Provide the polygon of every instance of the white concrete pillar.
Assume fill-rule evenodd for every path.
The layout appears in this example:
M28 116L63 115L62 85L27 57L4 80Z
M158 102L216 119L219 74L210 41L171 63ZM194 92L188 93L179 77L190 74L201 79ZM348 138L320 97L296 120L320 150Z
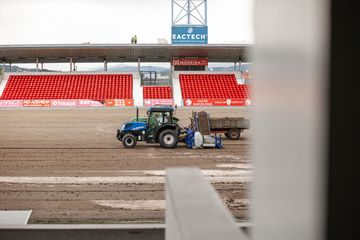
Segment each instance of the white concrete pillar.
M106 73L107 69L107 61L108 60L104 59L104 70Z
M9 64L10 72L12 72L12 63Z
M242 84L246 84L246 80L242 74L241 69L241 65L242 63L240 59L239 60L239 72L241 79Z
M70 72L72 72L72 66L73 60L74 59L70 58Z
M140 75L140 64L141 60L142 59L138 58L138 71Z
M2 66L2 72L5 73L5 61L3 61Z
M36 58L36 72L38 72L39 68L39 60L40 59Z

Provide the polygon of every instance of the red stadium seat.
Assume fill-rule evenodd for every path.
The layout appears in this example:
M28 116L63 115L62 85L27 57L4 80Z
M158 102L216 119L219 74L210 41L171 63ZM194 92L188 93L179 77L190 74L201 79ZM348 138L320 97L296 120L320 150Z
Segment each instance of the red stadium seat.
M146 99L172 99L172 92L171 87L167 86L166 87L162 86L144 86L143 89L143 98Z
M133 83L131 74L89 74L77 75L14 75L9 77L7 84L0 99L6 100L21 99L90 99L94 100L111 99L132 99L132 85Z
M234 74L180 74L179 77L182 94L182 98L200 98L204 99L219 98L224 98L228 99L231 98L235 99L244 98L249 98L249 85L239 85Z

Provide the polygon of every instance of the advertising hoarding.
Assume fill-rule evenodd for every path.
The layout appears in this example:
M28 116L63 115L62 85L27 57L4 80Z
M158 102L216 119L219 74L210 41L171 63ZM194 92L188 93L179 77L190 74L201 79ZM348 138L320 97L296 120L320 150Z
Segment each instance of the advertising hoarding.
M26 107L49 107L51 106L51 102L50 100L46 100L42 99L40 100L23 100L23 106Z
M173 99L144 99L144 106L147 107L158 105L173 105Z
M105 106L110 107L130 107L134 106L134 100L132 99L109 99L105 100Z
M76 107L77 105L77 100L65 99L61 99L63 100L51 100L51 107Z
M21 100L0 100L0 107L22 107L23 105L23 101Z
M172 60L172 65L175 66L207 66L208 64L208 59L202 58L204 59L200 59L182 58L175 58L173 59Z
M206 99L193 98L189 99L184 99L184 106L250 106L252 102L251 101L250 99Z
M208 27L206 26L172 26L172 34L171 38L172 40L172 44L207 44L208 42Z

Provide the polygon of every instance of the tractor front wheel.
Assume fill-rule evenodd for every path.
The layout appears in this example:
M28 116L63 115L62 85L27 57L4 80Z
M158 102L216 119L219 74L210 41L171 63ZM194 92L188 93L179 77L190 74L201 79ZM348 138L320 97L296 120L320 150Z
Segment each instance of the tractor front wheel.
M126 134L122 139L122 143L125 148L134 148L136 145L137 141L136 137L132 134Z
M176 131L169 129L162 131L159 136L159 142L161 146L161 147L166 148L174 148L177 146L178 142L178 136Z

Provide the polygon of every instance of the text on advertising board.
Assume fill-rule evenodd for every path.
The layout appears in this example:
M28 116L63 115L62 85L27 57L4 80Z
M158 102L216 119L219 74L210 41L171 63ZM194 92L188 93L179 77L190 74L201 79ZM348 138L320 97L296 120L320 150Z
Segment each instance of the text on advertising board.
M184 99L184 106L250 106L252 103L253 102L249 99L205 99L194 98L190 99Z
M173 26L172 29L172 44L207 44L208 42L208 27L206 26Z
M199 59L183 58L179 58L177 59L173 59L172 61L172 65L175 66L207 66L208 64L208 59Z
M158 105L173 105L173 99L144 99L144 106L147 107Z

